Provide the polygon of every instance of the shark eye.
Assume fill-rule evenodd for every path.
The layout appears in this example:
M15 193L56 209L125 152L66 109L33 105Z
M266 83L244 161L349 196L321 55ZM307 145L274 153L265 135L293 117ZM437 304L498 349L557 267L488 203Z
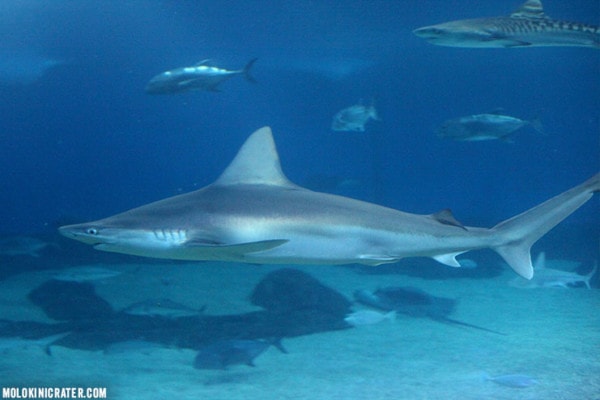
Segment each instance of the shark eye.
M95 228L88 228L86 231L87 234L92 235L96 235L98 234L98 230Z

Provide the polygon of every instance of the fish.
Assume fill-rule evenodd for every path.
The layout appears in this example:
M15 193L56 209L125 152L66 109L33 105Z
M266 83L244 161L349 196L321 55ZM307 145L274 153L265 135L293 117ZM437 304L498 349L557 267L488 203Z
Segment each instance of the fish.
M222 82L231 78L237 75L243 75L250 82L256 82L254 78L250 75L250 70L257 59L255 58L248 62L244 68L240 70L228 70L213 66L207 65L211 60L204 60L191 67L184 67L166 71L153 77L146 86L145 91L149 94L173 94L197 90L214 91L219 91L218 87Z
M533 263L535 274L531 280L527 280L517 277L509 282L510 286L527 289L538 288L553 288L558 287L567 288L582 283L589 289L591 289L590 281L596 273L598 269L597 261L589 273L585 275L580 275L576 273L557 269L549 268L546 265L546 257L545 252L541 252Z
M396 316L396 312L392 310L386 313L382 313L377 311L369 310L361 310L350 313L344 319L347 323L353 326L372 325L380 322L386 320L395 320Z
M495 376L490 376L485 373L484 380L491 381L502 386L510 387L515 388L525 388L533 386L539 383L537 380L527 375L519 374L511 374Z
M183 317L196 316L202 315L206 307L202 307L201 309L194 309L165 298L159 298L142 301L131 305L121 311L126 314L141 316L161 317L174 319Z
M52 355L51 350L51 346L63 338L71 334L71 332L64 332L58 334L36 339L31 339L20 337L0 337L0 351L4 351L8 350L25 348L33 346L37 346L43 348L46 354Z
M43 241L34 237L26 236L10 236L8 237L0 238L0 255L12 257L17 256L21 256L40 257L40 252L50 246L57 246L56 244Z
M439 297L431 295L418 288L408 287L386 287L380 288L373 292L366 290L358 290L354 292L354 297L357 302L372 307L386 311L392 311L413 317L426 317L439 322L463 326L505 336L506 334L500 332L461 321L450 318L448 315L453 312L456 304L456 300L448 298Z
M241 364L255 367L254 359L264 352L272 345L276 346L283 354L288 352L281 344L279 340L274 341L260 340L224 340L204 347L199 350L194 361L194 368L199 369L226 369L231 365L237 365Z
M452 21L430 26L421 27L412 31L415 35L434 45L470 48L520 48L544 46L570 46L600 48L600 27L582 23L561 21L550 18L544 13L542 2L538 0L527 0L514 12L509 16L469 19Z
M62 270L51 277L55 280L69 282L86 282L106 279L118 276L122 274L122 272L101 267L89 266L80 266Z
M499 139L506 142L511 142L511 135L516 131L525 126L530 125L539 133L544 133L541 122L537 119L528 121L496 112L472 115L448 120L443 123L438 130L437 133L440 138L447 138L459 141L479 141Z
M270 127L263 127L252 134L241 147L234 159L215 182L198 190L158 201L96 221L58 227L59 233L68 238L89 244L98 250L164 259L226 261L256 264L298 264L335 265L356 263L370 265L393 263L405 257L430 257L443 264L454 267L461 266L455 257L471 250L490 248L500 255L515 272L529 280L533 275L530 248L538 239L588 201L600 188L600 173L577 186L491 228L470 227L461 225L449 210L427 215L417 215L346 197L310 191L291 182L283 174Z
M366 106L361 101L357 104L343 109L335 114L332 122L331 129L335 131L344 131L365 132L365 124L370 120L380 120L373 104Z
M49 57L36 50L10 49L0 50L0 85L15 87L20 87L34 84L44 77L51 69L67 64L65 60Z

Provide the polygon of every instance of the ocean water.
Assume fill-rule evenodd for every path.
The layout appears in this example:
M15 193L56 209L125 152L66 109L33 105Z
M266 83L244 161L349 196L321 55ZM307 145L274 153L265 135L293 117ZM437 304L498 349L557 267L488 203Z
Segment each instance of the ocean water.
M206 311L211 316L239 316L263 311L248 299L256 284L281 266L173 262L104 253L57 235L57 226L103 218L143 204L197 189L214 181L253 130L271 126L285 173L296 184L423 215L449 208L464 225L490 227L584 181L600 169L600 51L589 48L466 49L434 46L410 33L415 28L448 20L510 14L520 1L272 1L93 1L61 2L4 0L0 4L0 185L0 338L20 336L33 340L74 327L63 319L51 318L28 294L66 267L95 266L124 272L118 276L77 285L87 295L92 290L115 311L146 299L165 298ZM295 266L351 301L355 290L373 290L386 286L409 286L458 301L451 317L508 334L503 336L409 316L362 327L310 326L306 334L282 334L288 355L271 348L255 359L256 368L236 364L221 372L193 369L196 349L174 343L157 350L105 356L96 332L105 332L110 321L100 318L85 325L86 336L56 343L49 356L42 344L6 342L0 367L0 387L64 386L107 387L109 398L267 398L548 399L600 399L600 334L598 276L591 278L592 289L518 289L506 285L515 275L492 251L476 251L462 257L473 259L476 268L452 269L429 259L410 259L381 267L335 266ZM600 205L595 197L536 243L532 253L546 252L548 259L580 263L575 272L585 274L599 261ZM200 91L173 95L148 95L143 88L159 72L211 59L210 64L235 71L254 58L254 84L237 75L220 86L221 92ZM527 126L515 133L511 141L459 142L438 138L434 130L447 119L499 110L509 115L543 122L544 135ZM591 0L557 1L544 1L545 13L557 19L600 25L600 3ZM367 122L365 132L332 132L331 119L341 109L361 102L375 105L380 119ZM537 385L522 389L500 386L482 377L522 373L536 378ZM166 338L175 326L167 323L138 336ZM226 338L259 338L241 323ZM110 325L113 333L127 325Z

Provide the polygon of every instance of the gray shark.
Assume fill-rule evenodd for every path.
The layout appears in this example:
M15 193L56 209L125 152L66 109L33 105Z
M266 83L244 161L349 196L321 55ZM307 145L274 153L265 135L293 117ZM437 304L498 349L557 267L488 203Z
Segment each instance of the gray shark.
M250 70L256 60L256 58L249 61L243 69L232 71L208 65L211 60L204 60L191 67L184 67L178 68L164 72L155 76L150 80L145 89L148 94L174 94L196 90L219 91L218 86L220 83L237 75L243 75L249 82L255 82L255 80L250 74Z
M528 0L516 11L508 16L459 20L418 28L413 33L433 44L444 46L478 48L505 48L547 46L572 46L600 48L600 27L580 23L555 20L545 15L541 1L537 0Z
M504 221L489 229L463 226L446 210L430 215L416 215L345 197L311 191L292 183L283 174L270 128L263 127L252 134L243 145L232 162L215 182L199 190L158 201L97 221L60 227L59 232L64 236L90 244L99 250L158 258L190 260L212 260L272 264L341 264L358 263L372 265L397 262L400 258L426 256L453 267L461 266L455 257L470 250L492 248L520 275L528 279L533 276L530 249L533 243L590 199L595 191L600 191L600 173L583 183L519 215Z
M582 283L589 289L591 289L590 281L596 273L598 269L597 262L590 272L585 275L580 275L576 273L547 267L546 257L545 252L541 252L533 263L535 274L532 280L527 280L517 277L510 281L509 285L514 287L527 289L538 288L554 288L558 287L567 288Z

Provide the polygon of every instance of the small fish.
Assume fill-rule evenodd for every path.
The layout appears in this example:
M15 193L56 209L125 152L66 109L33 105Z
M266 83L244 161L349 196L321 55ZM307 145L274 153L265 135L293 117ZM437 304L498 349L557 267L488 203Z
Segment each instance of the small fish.
M511 374L495 376L490 376L486 374L484 377L485 380L490 381L503 386L514 388L525 388L533 386L539 383L537 380L527 375L519 374Z
M89 266L81 266L79 267L68 268L59 272L53 276L54 280L70 282L76 282L80 283L85 282L100 280L111 278L122 274L122 272L101 267Z
M178 318L202 315L206 307L202 307L201 309L194 309L165 298L159 298L157 299L151 299L136 303L129 306L122 310L122 312L131 315L157 317L161 317L174 319Z
M264 340L225 340L207 346L199 350L194 362L194 368L199 369L227 369L228 366L242 364L254 367L254 359L265 351L272 345L276 346L282 353L288 353L278 340L272 342Z
M52 355L51 350L51 346L58 341L63 338L71 334L71 332L64 332L61 333L37 339L28 339L20 337L0 337L0 351L15 349L26 348L31 346L35 346L42 347L47 355Z
M23 256L40 257L39 252L50 246L58 246L55 244L46 242L36 238L27 236L12 236L8 237L0 238L0 255L11 256L9 257L18 256Z
M249 82L255 82L255 80L250 74L250 70L257 59L255 58L248 62L243 69L232 71L208 65L211 60L204 60L191 67L184 67L166 71L153 77L147 85L145 91L150 94L172 94L186 92L194 90L219 91L218 86L220 83L237 75L243 75Z
M509 282L510 286L524 289L543 288L551 288L558 287L567 288L582 283L589 289L591 289L590 281L597 271L598 267L597 262L591 271L585 275L580 275L574 272L565 271L546 267L546 257L545 252L541 252L533 263L535 273L532 279L528 280L518 277Z
M543 133L543 129L540 121L536 119L529 121L498 113L485 113L457 118L445 121L437 131L438 136L442 138L447 138L459 141L479 141L500 139L507 142L511 142L510 135L519 129L527 125L531 125L538 132Z
M335 131L352 131L365 132L365 124L371 119L376 120L380 120L373 104L369 106L362 105L362 101L357 104L344 109L335 114L332 122L331 129Z
M371 310L359 310L347 315L344 319L347 323L353 326L372 325L380 322L384 320L389 320L393 321L396 317L396 312L392 311L385 313L380 312Z

